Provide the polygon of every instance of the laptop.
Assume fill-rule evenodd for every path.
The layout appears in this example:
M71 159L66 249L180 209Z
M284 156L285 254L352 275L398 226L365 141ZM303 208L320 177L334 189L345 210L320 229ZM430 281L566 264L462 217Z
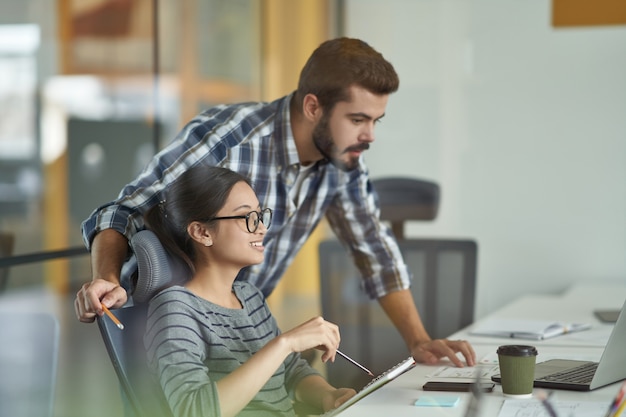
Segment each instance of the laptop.
M534 387L550 389L558 389L582 391L589 391L626 379L626 321L626 301L618 317L599 362L582 361L559 359L555 359L537 363L535 367L535 374ZM500 375L493 375L491 379L495 382L501 383Z
M415 366L415 362L412 357L408 357L391 368L378 376L371 381L360 390L352 397L340 406L321 415L318 417L331 417L335 416L361 399L399 376Z

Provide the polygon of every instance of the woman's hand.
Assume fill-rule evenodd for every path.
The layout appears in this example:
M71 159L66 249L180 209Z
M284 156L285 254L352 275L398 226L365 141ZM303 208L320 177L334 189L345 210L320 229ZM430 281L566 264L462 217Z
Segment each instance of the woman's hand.
M330 360L334 362L336 351L340 342L340 336L338 326L325 320L321 317L316 317L284 333L278 337L282 338L292 352L302 352L309 349L314 348L324 351L321 358L323 362Z
M322 406L324 412L334 409L338 407L344 403L356 394L356 390L349 388L339 388L332 391L326 392L322 397Z

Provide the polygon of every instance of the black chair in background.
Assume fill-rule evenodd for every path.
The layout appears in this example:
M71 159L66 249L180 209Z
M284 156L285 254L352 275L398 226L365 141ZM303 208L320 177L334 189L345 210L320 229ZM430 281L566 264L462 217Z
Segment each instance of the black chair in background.
M433 220L437 215L439 204L439 188L435 183L409 178L384 178L372 181L381 205L381 219L390 222L409 270L412 274L411 292L426 329L433 338L446 337L473 322L477 259L477 243L470 239L404 239L404 223L409 220ZM402 338L377 302L369 299L360 287L361 279L347 251L337 239L321 241L319 248L322 314L326 319L339 325L342 337L341 350L376 373L383 372L407 357L409 353ZM351 364L338 358L334 363L326 365L329 382L337 386L351 386L358 389L370 381L369 377Z
M440 188L436 183L420 179L401 177L385 177L372 180L372 184L379 197L381 213L381 219L390 222L392 230L397 239L404 239L404 226L406 222L412 220L427 221L434 220L438 214L440 199Z
M11 233L6 233L0 232L0 258L10 257L13 253L14 243L14 235ZM0 268L0 293L2 293L6 288L8 284L9 271L9 267Z

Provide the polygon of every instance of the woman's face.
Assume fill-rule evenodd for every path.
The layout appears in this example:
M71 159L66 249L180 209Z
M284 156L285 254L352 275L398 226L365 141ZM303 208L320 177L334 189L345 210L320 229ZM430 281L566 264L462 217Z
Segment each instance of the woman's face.
M259 221L257 231L249 233L245 217L240 219L226 219L216 222L212 235L211 257L213 262L221 262L230 263L238 268L261 263L264 259L264 252L263 239L267 230L266 225ZM257 196L249 185L243 181L237 183L233 186L225 204L215 217L245 216L252 211L260 212L261 208ZM255 229L250 220L250 230Z

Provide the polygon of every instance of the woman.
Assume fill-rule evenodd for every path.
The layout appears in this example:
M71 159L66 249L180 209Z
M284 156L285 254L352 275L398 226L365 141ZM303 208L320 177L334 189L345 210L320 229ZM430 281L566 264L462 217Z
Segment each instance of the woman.
M192 278L183 286L174 286L161 291L150 302L145 340L150 367L155 371L175 416L294 416L293 399L315 406L325 411L337 407L356 393L353 389L335 389L301 358L299 353L310 348L322 349L322 361L334 360L340 338L337 326L318 317L310 320L287 332L281 334L260 292L249 283L234 281L240 269L262 262L264 257L263 238L271 222L272 211L262 207L246 178L228 169L206 166L197 166L188 170L168 188L166 199L145 215L147 227L154 231L168 251L184 260L192 271Z

